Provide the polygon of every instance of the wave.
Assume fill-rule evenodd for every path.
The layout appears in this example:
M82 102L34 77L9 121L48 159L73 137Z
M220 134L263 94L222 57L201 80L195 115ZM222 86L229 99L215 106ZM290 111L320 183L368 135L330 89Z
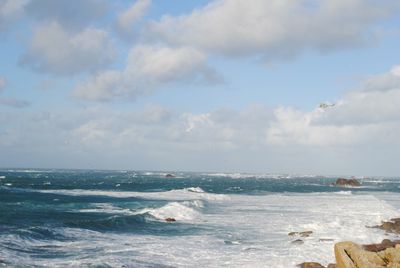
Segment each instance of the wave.
M189 187L191 188L186 188L161 192L144 192L122 191L113 191L91 190L83 190L79 189L69 190L60 189L54 190L30 190L36 192L57 194L75 196L104 196L120 198L138 197L142 198L158 200L194 200L198 199L211 200L224 200L229 199L226 195L220 194L216 194L208 193L199 187Z
M153 208L149 209L147 208L140 211L140 213L148 214L159 220L164 220L168 218L172 218L178 221L190 221L196 218L200 218L201 213L194 208L199 207L203 205L198 202L185 202L181 203L177 202L171 202L159 208Z
M152 216L146 220L152 220L154 219L163 221L168 218L173 218L178 221L189 221L199 217L201 213L197 210L204 207L204 203L200 200L192 200L194 201L174 202L170 202L163 206L158 208L150 207L137 210L134 210L126 208L120 208L108 203L100 204L96 204L95 208L81 209L77 211L84 213L100 213L111 214L115 216L121 215L130 216L140 215L144 217Z

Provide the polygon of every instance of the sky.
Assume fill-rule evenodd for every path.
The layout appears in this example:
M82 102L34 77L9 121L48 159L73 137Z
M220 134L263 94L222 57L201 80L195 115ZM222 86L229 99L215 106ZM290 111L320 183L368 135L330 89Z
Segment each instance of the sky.
M0 0L0 167L151 170L219 172L240 172L341 175L400 176L400 140L400 2L396 0L196 0L81 0Z

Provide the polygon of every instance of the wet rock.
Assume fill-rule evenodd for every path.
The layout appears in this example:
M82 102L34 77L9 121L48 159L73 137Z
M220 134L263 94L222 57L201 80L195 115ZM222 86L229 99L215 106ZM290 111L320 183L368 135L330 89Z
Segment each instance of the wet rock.
M336 267L339 268L373 268L396 267L400 267L400 245L396 244L392 248L393 242L385 240L380 243L385 245L381 246L377 246L373 247L369 245L362 246L350 241L337 243L334 248L335 256L337 264ZM367 250L365 248L376 250L376 252ZM381 248L386 248L382 250L378 250Z
M393 248L400 244L400 240L396 240L392 241L388 239L384 239L381 243L364 245L362 246L365 250L373 252L377 252L385 250L388 248Z
M300 239L297 239L291 242L291 243L295 245L300 245L304 244L304 241Z
M326 268L319 263L315 262L305 262L303 263L302 263L298 265L297 266L301 268Z
M389 221L385 222L382 222L382 224L377 226L373 226L374 228L378 228L387 231L385 232L394 233L400 234L400 219L398 218L394 218Z
M176 219L174 218L166 218L165 221L168 222L176 222Z
M303 231L301 232L292 232L288 233L288 236L294 236L309 237L312 233L313 235L313 231Z
M164 176L167 178L173 178L176 177L172 174L169 174L169 173Z
M334 186L349 187L356 187L361 186L360 182L357 180L353 178L352 179L338 178L335 183L331 184Z

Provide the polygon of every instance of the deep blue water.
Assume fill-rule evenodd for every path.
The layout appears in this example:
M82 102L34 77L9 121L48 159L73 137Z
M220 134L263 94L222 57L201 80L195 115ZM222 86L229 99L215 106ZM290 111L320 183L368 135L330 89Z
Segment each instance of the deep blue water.
M180 237L196 234L209 234L216 231L213 226L202 224L188 224L184 221L173 224L168 223L158 216L158 209L179 202L192 209L196 204L183 204L185 195L189 196L193 192L202 194L227 195L264 195L276 193L316 193L345 191L349 189L330 186L337 177L298 177L263 175L231 174L173 173L176 177L166 178L165 173L125 171L36 170L0 170L0 266L37 267L67 266L108 267L163 267L162 263L137 259L133 256L122 256L123 262L96 262L92 257L104 253L101 243L95 247L83 246L83 242L93 239L92 243L109 235L136 236L143 238L147 236ZM363 178L361 188L352 188L351 192L400 192L399 184L397 178ZM69 250L62 245L82 245L82 250ZM213 207L206 200L200 209L209 209L213 214ZM168 207L160 212L162 216L168 211ZM72 260L80 260L79 265Z

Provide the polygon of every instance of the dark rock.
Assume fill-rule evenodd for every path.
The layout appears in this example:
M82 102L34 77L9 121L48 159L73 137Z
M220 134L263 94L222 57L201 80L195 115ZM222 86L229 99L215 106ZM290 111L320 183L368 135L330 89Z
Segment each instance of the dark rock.
M400 221L398 218L394 218L394 219L389 220L391 221L382 222L382 224L377 226L373 226L373 228L378 228L384 230L389 233L395 233L400 234Z
M288 233L288 236L295 236L308 237L314 232L312 231L304 231L300 232L292 232Z
M166 218L165 221L168 222L176 222L176 219L174 218Z
M360 182L357 180L353 178L353 179L338 178L334 184L333 184L334 186L351 187L356 187L361 186Z
M400 240L396 240L392 241L387 239L383 239L381 243L375 244L373 244L363 245L363 249L373 252L377 252L385 250L388 248L393 248L397 245L400 244Z
M173 178L176 177L172 174L169 174L169 173L164 176L167 178Z
M306 262L296 265L301 268L326 268L320 264L321 263L313 262Z
M290 243L297 245L305 244L304 243L304 241L300 239L298 239L293 241Z
M304 232L300 232L299 235L302 237L308 237L314 232L312 231L302 231Z

